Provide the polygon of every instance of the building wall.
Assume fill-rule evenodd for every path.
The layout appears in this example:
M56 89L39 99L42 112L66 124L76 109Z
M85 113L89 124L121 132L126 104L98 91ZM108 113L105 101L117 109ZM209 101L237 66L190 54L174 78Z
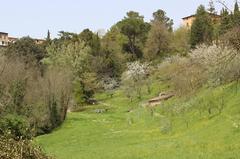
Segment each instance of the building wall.
M8 37L8 40L9 44L14 43L19 39L12 37Z
M7 46L8 44L8 34L6 33L0 33L0 46Z
M187 18L184 18L183 21L183 26L184 26L190 29L193 23L196 18L195 16L191 16ZM211 20L212 18L213 23L219 23L221 18L220 16L211 15Z
M37 44L41 44L46 40L38 39L34 39L35 43Z
M188 17L190 18L183 19L183 25L188 28L192 28L191 27L193 23L196 18L194 17Z

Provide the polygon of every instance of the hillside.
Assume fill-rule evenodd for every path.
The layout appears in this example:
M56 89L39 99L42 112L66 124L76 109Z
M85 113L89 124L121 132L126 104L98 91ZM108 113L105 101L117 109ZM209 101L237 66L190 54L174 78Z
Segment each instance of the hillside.
M126 98L121 90L116 91L112 99L103 93L97 95L97 99L101 101L101 104L86 107L84 112L69 113L67 119L63 125L51 134L38 137L36 140L45 150L49 154L53 155L60 159L151 159L228 159L236 159L240 158L239 150L240 148L240 119L239 115L240 111L240 90L234 83L215 88L203 88L194 95L185 97L175 97L153 109L153 116L149 107L143 107L145 101L157 95L161 91L167 90L168 87L162 83L155 83L151 94L144 96L142 100L135 100L131 102ZM96 113L98 109L104 109L108 108L108 112Z

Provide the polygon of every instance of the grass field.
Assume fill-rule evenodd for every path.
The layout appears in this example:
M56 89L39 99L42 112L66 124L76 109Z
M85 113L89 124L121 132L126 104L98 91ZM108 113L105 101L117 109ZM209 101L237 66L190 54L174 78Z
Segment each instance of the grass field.
M175 97L155 109L152 116L149 109L142 106L145 101L159 93L159 91L167 89L167 86L155 83L153 93L144 95L143 99L130 102L124 95L123 91L117 91L112 98L108 98L106 94L100 94L96 96L103 103L95 106L89 106L84 112L69 113L66 122L59 128L50 134L38 137L35 141L41 145L48 154L55 156L59 159L240 159L240 88L237 92L235 83L216 88L210 90L206 88L199 91L196 95L189 98L179 98ZM98 114L93 110L108 107L108 112ZM219 113L217 107L221 101L223 107ZM210 115L206 106L213 107ZM202 106L202 109L197 108ZM127 112L131 109L133 111Z

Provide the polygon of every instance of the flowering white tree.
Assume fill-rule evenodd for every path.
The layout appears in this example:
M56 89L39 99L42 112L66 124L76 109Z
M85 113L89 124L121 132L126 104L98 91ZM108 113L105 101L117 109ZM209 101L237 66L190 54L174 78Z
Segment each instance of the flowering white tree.
M191 54L190 55L190 60L195 64L196 64L204 69L207 74L207 77L208 75L210 81L215 83L228 81L237 80L240 78L240 63L239 65L240 56L237 52L237 50L230 48L226 47L222 47L215 45L210 46L202 45L198 47L196 48L198 49L193 50Z
M101 82L101 84L105 92L112 98L114 93L114 89L119 86L119 82L117 80L113 78L107 77L108 78L104 78Z
M122 75L122 81L124 88L126 94L128 98L132 99L134 96L135 93L139 99L140 98L142 97L142 86L146 84L146 82L149 72L149 64L147 63L141 63L138 61L137 61L127 64L127 69Z

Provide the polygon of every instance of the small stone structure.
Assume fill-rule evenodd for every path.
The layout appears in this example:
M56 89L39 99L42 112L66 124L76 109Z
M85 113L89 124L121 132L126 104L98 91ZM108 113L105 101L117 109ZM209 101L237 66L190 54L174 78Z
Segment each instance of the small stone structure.
M158 97L153 98L148 101L148 105L151 107L158 105L162 103L162 101L165 101L173 97L174 96L176 95L172 92L163 92L161 93L160 93Z

